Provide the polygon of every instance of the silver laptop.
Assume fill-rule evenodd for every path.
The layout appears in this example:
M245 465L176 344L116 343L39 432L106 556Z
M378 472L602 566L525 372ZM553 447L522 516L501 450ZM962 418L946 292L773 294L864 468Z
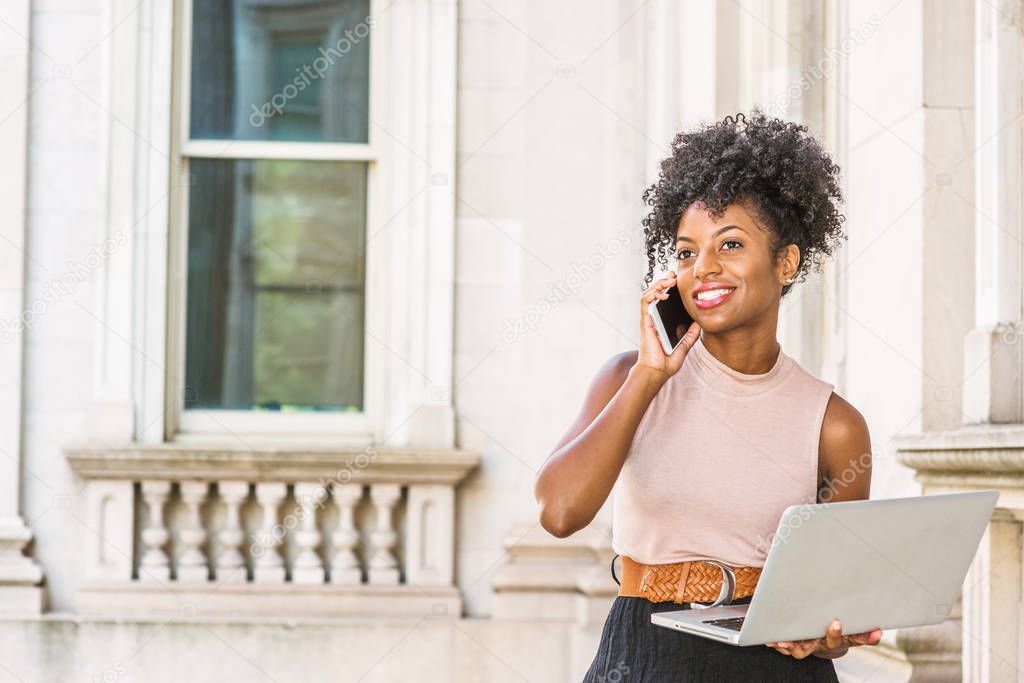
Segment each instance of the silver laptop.
M652 614L653 624L741 646L823 637L832 618L840 619L844 635L866 632L876 627L884 629L921 626L943 622L949 615L999 496L995 489L974 492L790 506L783 513L750 604L709 606L696 603L693 608Z

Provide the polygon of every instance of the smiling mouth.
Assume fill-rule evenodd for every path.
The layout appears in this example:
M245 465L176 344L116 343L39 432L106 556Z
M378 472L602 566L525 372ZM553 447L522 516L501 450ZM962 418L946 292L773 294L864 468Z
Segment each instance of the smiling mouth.
M728 299L735 290L735 288L720 288L699 293L694 299L697 307L703 309L711 308L719 305Z

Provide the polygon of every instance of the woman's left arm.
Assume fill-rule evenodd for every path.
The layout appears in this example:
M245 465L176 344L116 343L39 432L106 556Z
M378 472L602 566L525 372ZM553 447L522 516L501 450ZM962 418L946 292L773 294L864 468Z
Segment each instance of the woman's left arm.
M869 499L872 457L869 431L865 419L851 404L834 392L828 402L822 424L819 441L819 469L821 473L818 502L837 502ZM843 656L851 646L878 644L881 639L881 631L876 629L867 633L843 636L840 622L836 621L829 626L828 634L823 638L792 642L770 643L766 644L783 653L802 658L812 654L820 658L834 659Z
M868 499L870 490L872 455L869 431L865 419L853 406L833 391L828 403L822 424L819 441L819 466L821 478L818 498L819 502L837 502Z

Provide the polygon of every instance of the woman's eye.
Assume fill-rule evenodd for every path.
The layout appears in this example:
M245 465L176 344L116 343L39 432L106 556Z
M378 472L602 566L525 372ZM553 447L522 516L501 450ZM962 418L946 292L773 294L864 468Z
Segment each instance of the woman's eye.
M692 250L688 249L681 249L675 254L676 259L681 261L691 257ZM734 239L729 239L723 242L723 246L733 244L737 247L743 247L742 243Z

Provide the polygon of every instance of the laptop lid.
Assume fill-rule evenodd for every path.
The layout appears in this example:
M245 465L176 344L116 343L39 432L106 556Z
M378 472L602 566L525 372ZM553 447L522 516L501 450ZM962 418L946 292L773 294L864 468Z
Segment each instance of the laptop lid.
M782 515L739 638L739 644L745 644L821 637L832 618L840 618L844 634L867 632L876 626L884 629L935 624L947 619L991 515L999 493L993 489L975 492L789 506Z

